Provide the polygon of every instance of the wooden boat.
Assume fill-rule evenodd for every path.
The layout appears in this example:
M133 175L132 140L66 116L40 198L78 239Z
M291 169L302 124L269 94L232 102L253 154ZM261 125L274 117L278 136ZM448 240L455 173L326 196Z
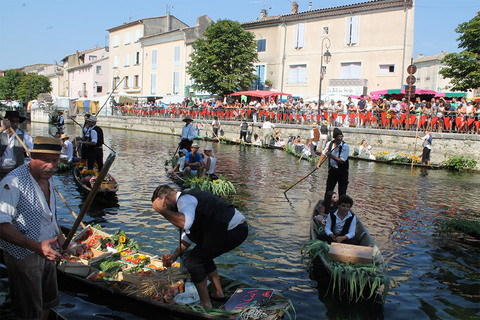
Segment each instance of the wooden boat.
M127 307L129 312L148 315L149 319L154 314L171 315L179 318L194 319L237 319L241 311L231 312L222 308L227 299L231 297L237 289L258 288L237 280L221 277L221 282L226 298L223 302L212 299L213 308L205 310L194 303L187 305L176 303L174 299L167 304L165 300L156 298L158 294L166 296L159 285L157 276L162 275L162 281L165 280L174 285L179 278L184 284L189 278L188 273L182 273L180 268L173 266L164 270L162 261L157 256L146 253L141 253L152 259L148 262L160 267L156 270L152 271L147 275L140 270L130 274L122 267L123 276L115 279L92 279L91 275L86 277L63 266L69 261L62 262L57 269L59 288L70 291L86 293L99 304L112 304L123 308ZM291 301L274 291L266 306L261 309L269 315L263 319L272 320L279 319L290 309ZM157 293L154 298L149 294L143 294L146 284ZM85 242L96 236L99 231L87 226L86 230L94 230L94 232ZM87 265L80 265L80 267L91 267L96 265L92 263ZM214 292L213 286L209 285L209 292ZM101 236L111 236L100 231ZM127 241L123 240L126 247L128 244L128 237ZM61 228L64 233L67 229ZM96 262L101 262L100 258Z
M183 176L178 172L172 172L174 173L169 172L168 175L172 180L180 186L184 186L185 180Z
M372 248L372 263L367 265L365 264L358 265L331 260L327 252L330 247L327 243L318 239L319 235L323 228L317 220L312 218L310 229L310 236L311 240L305 245L303 250L310 244L317 242L317 244L323 243L323 253L315 254L312 260L312 267L317 279L322 279L330 281L331 291L337 296L342 298L346 296L350 302L355 302L369 300L377 301L380 300L384 302L390 285L393 280L387 274L385 262L381 253L374 240L357 215L356 236L360 241L359 246ZM351 276L350 279L346 274L356 270L357 276L360 271L364 272L365 278L360 281L360 277L354 278L355 285L353 285ZM355 293L350 290L359 290L361 281L364 281L363 288ZM379 283L375 284L376 278L378 278ZM337 286L337 291L331 286ZM338 276L339 274L341 278L341 284ZM352 284L356 289L351 289ZM382 292L383 297L379 296Z
M397 161L395 161L395 159L390 160L376 159L372 159L364 157L361 157L357 155L352 155L348 158L355 160L372 162L381 163L392 165L412 166L412 163ZM414 163L413 165L414 167L430 169L437 170L442 169L445 167L441 165L426 165L419 163Z
M97 194L106 195L115 195L119 188L118 183L117 181L112 181L111 183L105 184L107 183L102 183L102 184L99 189L98 188ZM79 187L82 192L87 194L91 191L91 187L84 182L79 168L75 165L73 168L73 173L75 181Z

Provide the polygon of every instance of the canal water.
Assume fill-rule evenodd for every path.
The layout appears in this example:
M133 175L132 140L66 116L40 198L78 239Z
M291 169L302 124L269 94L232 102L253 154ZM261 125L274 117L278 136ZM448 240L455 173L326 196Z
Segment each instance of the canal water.
M478 202L480 179L478 174L416 169L365 162L351 161L348 193L355 201L353 210L362 220L377 243L397 284L391 291L383 307L366 305L348 306L324 296L326 283L318 283L310 278L307 265L301 258L300 251L303 243L309 239L309 219L314 206L324 192L327 168L320 169L289 191L286 198L282 188L292 184L312 170L312 164L297 159L281 150L272 150L223 144L200 142L201 148L210 143L217 158L217 172L234 183L238 192L235 202L248 219L250 233L247 239L239 248L218 258L217 263L221 274L280 291L293 302L297 319L480 319L480 249L454 238L436 236L434 226L437 221L456 214L480 214ZM178 231L152 209L150 198L155 187L160 184L176 185L167 177L164 163L177 147L178 137L150 133L105 129L105 143L117 152L110 172L120 183L120 189L114 201L95 200L85 220L99 222L106 231L112 233L121 228L136 239L145 251L160 255L175 248L178 241ZM150 318L120 307L99 305L88 296L62 292L62 303L57 309L69 319L83 319L87 318L140 319ZM85 197L80 194L70 174L55 177L55 184L75 211L79 211ZM69 226L75 221L66 206L59 202L60 223ZM33 135L45 135L48 129L47 125L34 123L31 128ZM65 131L71 136L80 134L80 127L68 126ZM154 314L151 318L168 319ZM110 150L104 148L106 156Z

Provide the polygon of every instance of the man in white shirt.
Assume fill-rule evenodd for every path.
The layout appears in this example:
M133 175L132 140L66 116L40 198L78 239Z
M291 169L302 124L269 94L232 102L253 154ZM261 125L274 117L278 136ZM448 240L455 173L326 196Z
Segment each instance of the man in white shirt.
M64 134L61 135L62 144L62 148L61 153L62 153L60 157L61 159L65 159L68 163L71 163L73 159L74 155L72 154L74 153L73 149L73 145L71 141L69 139L68 135L64 133Z
M193 119L189 116L187 115L182 121L186 123L182 129L182 131L180 139L181 139L179 149L186 149L189 151L191 150L191 146L196 136L195 129L192 123Z
M4 119L0 128L0 178L2 178L12 170L24 164L25 154L25 149L19 139L23 141L27 149L33 149L33 141L26 131L19 129L18 125L24 122L26 118L20 115L18 111L7 111ZM15 136L14 131L18 137Z
M272 138L272 131L275 127L275 125L269 121L267 119L263 124L262 128L263 132L263 144L266 145L270 145L270 142Z

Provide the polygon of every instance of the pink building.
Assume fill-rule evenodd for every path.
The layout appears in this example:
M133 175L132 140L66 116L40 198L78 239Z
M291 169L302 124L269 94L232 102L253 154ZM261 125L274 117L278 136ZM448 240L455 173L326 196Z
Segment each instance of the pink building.
M68 87L68 96L72 98L83 98L91 100L105 95L110 91L108 88L108 68L109 64L108 59L108 47L103 47L101 48L95 48L76 53L66 58L68 61L68 67L66 68Z

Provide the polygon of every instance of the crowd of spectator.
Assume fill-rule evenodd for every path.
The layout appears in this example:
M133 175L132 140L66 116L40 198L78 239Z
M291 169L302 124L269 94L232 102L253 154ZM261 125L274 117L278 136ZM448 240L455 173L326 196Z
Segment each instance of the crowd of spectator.
M197 119L206 120L212 120L216 117L221 120L228 120L261 122L270 121L274 123L305 124L318 123L326 121L333 126L342 126L399 130L429 130L437 132L451 132L475 134L480 134L480 101L453 98L449 100L442 98L429 98L417 97L415 101L409 101L405 98L395 99L393 97L373 99L363 95L358 99L353 99L349 97L345 100L321 102L320 108L316 102L306 102L302 99L295 101L290 97L281 103L272 98L267 100L261 99L246 103L236 100L231 103L219 100L213 100L209 101L195 98L191 100L187 98L181 103L164 104L160 101L156 102L126 104L114 107L116 115L149 117L182 118L187 115Z

